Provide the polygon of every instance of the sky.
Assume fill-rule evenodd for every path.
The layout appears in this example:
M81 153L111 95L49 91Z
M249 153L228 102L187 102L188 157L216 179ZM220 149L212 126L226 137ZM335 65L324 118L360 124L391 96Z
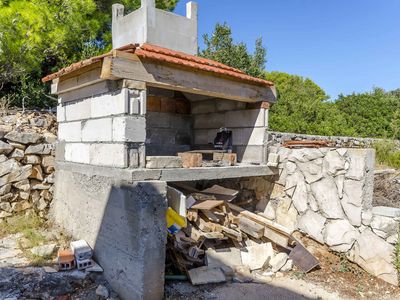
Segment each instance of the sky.
M199 47L203 47L202 34L212 33L216 23L226 22L231 28L235 42L245 42L249 50L253 52L255 39L261 36L267 51L267 59L266 70L271 71L281 71L310 78L325 90L333 101L340 94L350 94L354 92L369 92L376 86L389 90L400 88L400 0L252 0L197 0L199 7ZM174 12L184 16L186 0L180 0Z

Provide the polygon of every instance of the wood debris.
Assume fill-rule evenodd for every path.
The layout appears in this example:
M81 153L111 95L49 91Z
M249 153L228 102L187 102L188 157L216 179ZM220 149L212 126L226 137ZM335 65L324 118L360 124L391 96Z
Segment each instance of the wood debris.
M292 263L301 270L307 272L318 266L318 262L313 255L306 250L301 244L292 237L292 231L281 225L274 222L259 214L246 210L241 207L230 202L237 196L237 191L224 188L220 186L214 186L203 191L199 191L191 187L184 187L181 191L185 190L186 197L179 196L180 201L187 203L188 198L196 200L190 208L186 207L186 226L173 235L169 235L168 254L171 264L181 272L188 275L193 284L200 284L224 281L221 274L232 278L237 281L248 281L249 277L248 270L256 277L259 282L263 276L270 276L272 270L277 270L276 266L270 264L274 262L275 252L284 252L283 258L288 256L290 266ZM235 270L246 270L244 277ZM180 205L174 200L175 207L181 208L186 205ZM220 201L222 195L229 196ZM266 283L268 278L264 278Z

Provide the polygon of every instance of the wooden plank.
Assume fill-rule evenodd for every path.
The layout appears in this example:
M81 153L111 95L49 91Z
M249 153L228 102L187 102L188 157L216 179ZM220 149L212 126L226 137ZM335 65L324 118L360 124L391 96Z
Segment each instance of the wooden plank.
M176 105L175 99L166 97L160 97L160 112L169 113L175 113Z
M182 152L183 153L178 153L178 156L182 158L182 164L183 168L190 168L201 167L202 165L202 154L198 153L194 153Z
M238 241L238 242L242 241L242 234L239 232L233 229L229 228L225 226L222 226L223 233L227 236Z
M206 200L202 202L196 204L191 207L193 209L206 210L210 210L214 208L223 204L224 202L225 201L217 200Z
M175 108L175 112L178 114L190 114L191 110L191 105L190 101L189 101L185 99L176 99Z
M249 219L243 216L240 216L239 219L239 229L249 235L255 238L259 238L263 237L264 233L264 226Z
M166 64L156 63L150 61L129 59L117 57L106 57L104 61L111 59L112 61L109 65L108 61L104 66L104 72L102 72L102 78L110 79L114 78L132 79L146 82L150 86L187 92L219 98L248 102L268 101L272 102L276 102L276 90L272 87L262 86L228 78L220 77L208 72L196 71L192 69L186 69Z
M213 213L211 211L207 210L201 210L201 211L208 220L214 222L218 223L220 219Z
M152 112L160 112L161 110L161 101L160 97L149 95L147 96L147 100L146 107L147 111Z

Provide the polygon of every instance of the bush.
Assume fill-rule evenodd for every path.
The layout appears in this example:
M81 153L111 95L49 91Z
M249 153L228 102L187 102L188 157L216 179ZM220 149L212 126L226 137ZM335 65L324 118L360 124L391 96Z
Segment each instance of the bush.
M392 140L383 140L373 144L374 149L375 147L376 153L376 161L380 164L395 168L400 168L400 148L399 150L400 145L396 142Z

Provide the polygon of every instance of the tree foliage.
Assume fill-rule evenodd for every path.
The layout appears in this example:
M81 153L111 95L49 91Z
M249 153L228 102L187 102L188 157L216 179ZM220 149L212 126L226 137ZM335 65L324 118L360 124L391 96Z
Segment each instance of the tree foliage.
M3 0L0 3L0 97L5 96L13 100L13 104L20 105L23 98L29 106L46 105L45 86L40 83L41 77L68 64L108 50L111 46L111 5L117 2L122 3L126 6L126 13L140 7L140 0L121 0L115 1L105 0ZM156 3L159 8L170 10L174 8L178 0L157 0ZM24 91L24 87L29 87L33 92Z
M259 78L262 75L265 68L266 58L266 50L262 44L262 38L258 38L255 43L255 49L254 54L249 53L246 44L242 42L238 43L234 43L231 28L226 23L222 24L217 23L215 27L214 32L210 37L207 33L203 36L205 47L206 48L199 53L200 56L220 62L243 71L248 74Z

